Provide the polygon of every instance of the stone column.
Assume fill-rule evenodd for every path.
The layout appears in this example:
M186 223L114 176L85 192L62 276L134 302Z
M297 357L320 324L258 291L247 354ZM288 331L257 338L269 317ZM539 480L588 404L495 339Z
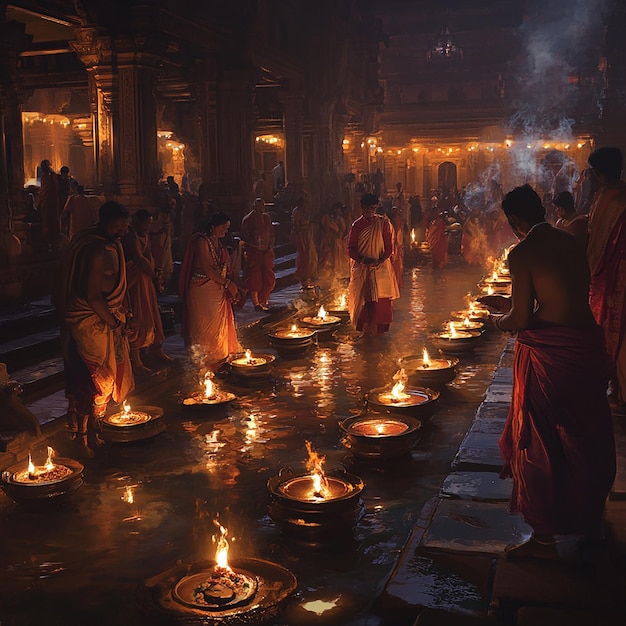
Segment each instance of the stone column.
M22 294L22 287L17 277L16 267L18 258L21 254L21 241L13 233L12 215L15 209L22 206L24 181L22 127L20 107L19 70L20 63L19 54L30 42L31 37L26 35L24 25L16 22L1 22L0 27L0 302L9 304L18 301Z
M219 207L231 216L234 225L238 225L242 217L251 209L254 129L254 110L253 105L254 83L251 72L247 70L230 70L224 72L217 85L217 142L218 178L215 197Z
M118 79L118 122L114 129L116 144L115 152L120 194L122 201L131 207L152 209L156 194L159 178L155 88L158 59L146 49L146 40L138 36L131 40L116 40Z
M206 60L198 64L196 81L194 85L197 105L197 126L199 149L200 173L205 188L212 194L217 194L217 186L219 178L218 171L218 149L217 99L216 86L215 67Z
M303 105L303 98L300 94L296 94L289 92L285 92L278 97L283 108L284 119L285 145L285 176L286 182L293 186L303 188L305 181L303 147L303 126L304 122Z
M94 141L95 182L98 189L110 198L118 193L114 170L113 151L113 113L117 111L117 82L113 69L112 46L111 38L98 32L96 28L87 27L76 30L76 41L69 43L86 67L88 74L89 97L92 116L92 129Z

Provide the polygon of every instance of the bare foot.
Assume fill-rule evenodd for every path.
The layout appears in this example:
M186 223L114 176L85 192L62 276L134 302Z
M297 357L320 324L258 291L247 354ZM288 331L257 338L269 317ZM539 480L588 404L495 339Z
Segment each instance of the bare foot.
M135 375L144 375L151 374L152 370L148 368L142 363L133 363L132 365L133 371Z
M173 362L174 358L164 353L161 347L152 350L151 353L152 356L165 362Z
M85 459L90 459L94 458L95 454L94 450L89 447L87 440L87 435L81 435L75 439L77 447L77 457Z
M505 549L506 560L540 559L538 560L556 560L559 558L555 543L541 543L531 536L531 538L522 544L507 546Z

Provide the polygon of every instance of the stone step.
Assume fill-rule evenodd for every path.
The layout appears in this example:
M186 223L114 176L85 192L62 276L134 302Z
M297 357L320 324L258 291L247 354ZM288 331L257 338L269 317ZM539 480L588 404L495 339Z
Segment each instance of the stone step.
M58 326L37 332L33 332L25 336L18 336L3 342L0 346L0 362L6 363L10 376L15 371L37 362L59 355L61 349L60 332Z

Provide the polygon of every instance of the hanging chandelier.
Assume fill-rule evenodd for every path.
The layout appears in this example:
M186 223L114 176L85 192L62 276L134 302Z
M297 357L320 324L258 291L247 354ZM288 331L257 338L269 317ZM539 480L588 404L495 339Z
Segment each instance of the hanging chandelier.
M431 46L427 54L428 61L439 58L444 58L448 59L452 58L461 59L463 58L463 48L456 43L448 26L447 25L442 27L440 32L432 41Z

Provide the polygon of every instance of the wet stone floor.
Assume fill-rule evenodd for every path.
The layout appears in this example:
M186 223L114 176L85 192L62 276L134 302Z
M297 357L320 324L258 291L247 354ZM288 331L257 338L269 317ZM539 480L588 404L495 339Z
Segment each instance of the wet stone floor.
M373 604L388 579L424 503L438 492L454 455L489 384L506 339L498 333L488 332L474 353L461 358L457 377L441 395L439 410L424 427L410 458L382 467L354 460L341 444L338 422L363 410L362 395L370 389L392 382L399 357L418 353L429 344L428 335L448 318L449 311L463 308L466 293L476 293L481 269L458 266L441 271L415 268L407 270L401 299L395 303L395 319L387 336L358 340L348 328L341 329L334 340L320 343L303 358L287 361L277 358L271 379L247 387L224 376L217 379L220 388L237 393L237 400L213 416L190 415L180 404L181 397L197 387L198 373L189 371L164 383L139 403L162 406L168 430L147 442L131 444L106 444L85 467L85 484L65 502L31 511L0 495L0 622L2 626L32 624L60 625L105 624L139 625L171 622L145 603L144 582L177 564L213 559L216 515L231 537L229 558L259 558L279 564L295 574L299 586L274 621L275 625L338 624L345 626L374 626L390 623L390 616L376 614ZM363 480L364 513L351 537L316 543L287 535L268 517L268 480L284 467L304 473L307 440L325 457L327 471L342 466ZM51 442L60 456L70 456L72 448L62 433ZM267 348L267 342L258 335L251 349Z

